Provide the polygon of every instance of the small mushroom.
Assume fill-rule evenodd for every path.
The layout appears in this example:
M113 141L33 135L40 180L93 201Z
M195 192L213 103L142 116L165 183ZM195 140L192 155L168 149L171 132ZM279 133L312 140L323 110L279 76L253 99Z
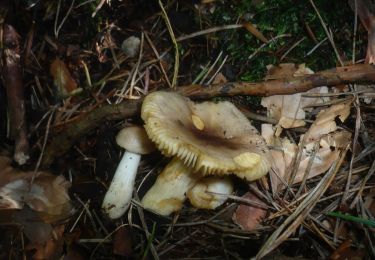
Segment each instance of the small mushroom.
M154 185L150 188L142 199L141 202L144 208L151 210L160 215L168 215L181 209L186 197L186 193L199 179L201 175L192 173L192 170L176 158L174 158L163 170L159 175Z
M187 196L190 202L194 207L204 209L214 209L222 205L227 199L226 195L230 195L233 191L233 184L230 178L226 176L222 177L214 176L210 176L201 180L197 183L187 192Z
M103 210L111 219L115 219L121 217L129 207L131 201L135 179L141 155L151 153L155 148L142 127L128 127L121 130L116 137L117 144L126 150L117 168L109 188L104 198L102 205Z

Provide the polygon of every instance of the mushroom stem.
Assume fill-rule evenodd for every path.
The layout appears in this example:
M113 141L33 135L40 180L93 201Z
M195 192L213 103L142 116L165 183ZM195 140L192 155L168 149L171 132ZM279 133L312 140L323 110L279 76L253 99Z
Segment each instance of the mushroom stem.
M168 215L181 209L184 201L186 200L186 192L202 177L198 174L193 172L180 161L178 159L174 158L163 170L161 174L158 177L154 185L146 193L141 202L144 208L151 210L160 215Z
M189 198L190 202L194 207L204 209L214 209L224 204L227 199L226 195L230 195L233 191L233 184L230 178L226 177L210 176L201 180L192 188L187 192L187 197Z
M121 217L129 207L131 201L135 179L139 163L140 163L141 154L133 153L129 151L126 151L123 156L117 168L109 188L104 198L102 206L103 211L110 217L108 218L115 219Z

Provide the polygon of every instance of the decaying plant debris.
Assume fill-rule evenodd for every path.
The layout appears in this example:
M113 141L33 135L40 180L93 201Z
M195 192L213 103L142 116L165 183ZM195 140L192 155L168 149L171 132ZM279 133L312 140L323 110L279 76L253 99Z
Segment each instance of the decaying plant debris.
M0 109L0 258L14 259L99 259L103 258L120 259L283 259L291 257L302 259L342 259L353 256L359 259L373 259L375 255L375 176L375 106L374 27L375 7L369 0L358 0L340 4L309 0L292 6L281 1L241 1L230 3L218 1L172 2L156 1L3 1L0 5L1 66ZM103 200L124 151L116 145L115 138L120 129L135 129L148 134L158 149L141 157L130 205L111 220L102 209ZM159 106L141 110L144 101L158 95L167 97ZM244 177L245 171L262 173L254 177ZM243 121L245 126L237 137L238 124ZM275 12L280 11L281 21L275 21ZM262 161L262 171L253 168ZM221 105L229 110L216 110Z

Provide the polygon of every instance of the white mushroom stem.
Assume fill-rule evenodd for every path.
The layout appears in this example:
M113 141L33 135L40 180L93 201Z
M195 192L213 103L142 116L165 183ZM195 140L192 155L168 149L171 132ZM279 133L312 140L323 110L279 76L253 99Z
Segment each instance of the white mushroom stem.
M134 153L126 151L123 156L117 168L109 188L106 194L103 201L102 208L107 215L112 219L118 218L122 216L128 208L131 202L135 179L140 161L141 154Z
M201 180L193 187L187 192L187 196L193 206L197 208L208 209L214 209L222 205L227 199L226 195L230 195L233 191L233 184L230 178L226 177L211 176Z
M159 175L155 183L146 193L141 202L144 208L151 210L156 213L165 216L181 209L184 201L186 200L186 192L202 177L198 174L193 172L175 157L163 170Z

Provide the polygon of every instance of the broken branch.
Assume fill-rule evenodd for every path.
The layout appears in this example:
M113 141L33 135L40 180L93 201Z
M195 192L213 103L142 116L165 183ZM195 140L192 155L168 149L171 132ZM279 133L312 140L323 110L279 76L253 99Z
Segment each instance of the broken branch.
M317 87L326 86L334 86L346 84L351 84L363 82L375 82L375 67L367 64L360 64L351 66L341 67L319 72L309 75L299 77L295 77L279 80L272 80L261 82L252 83L250 82L231 82L209 86L193 85L180 87L177 91L184 95L194 99L204 99L219 96L251 95L258 96L266 96L292 94L304 92Z
M8 110L10 125L10 138L15 140L14 159L20 165L25 164L29 157L29 143L27 137L27 128L25 114L25 106L24 89L22 77L22 70L20 58L20 52L19 36L14 28L10 25L5 24L3 28L3 39L4 45L2 65L2 73L4 85L6 89Z

